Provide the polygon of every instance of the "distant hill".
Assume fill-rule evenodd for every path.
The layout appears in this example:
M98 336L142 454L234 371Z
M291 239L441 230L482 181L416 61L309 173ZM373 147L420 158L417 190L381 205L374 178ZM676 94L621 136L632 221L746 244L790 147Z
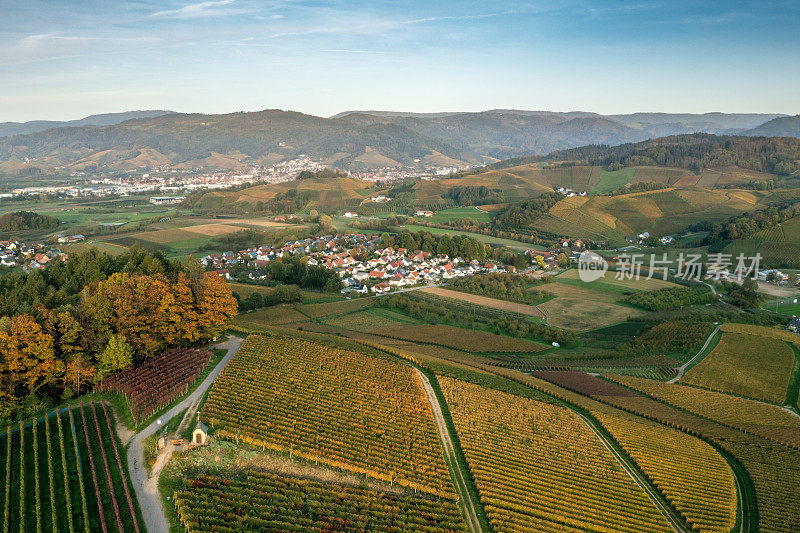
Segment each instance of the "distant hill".
M239 168L251 164L269 164L305 154L340 167L353 169L416 164L415 160L425 161L441 159L458 163L483 161L478 155L463 152L440 140L431 138L397 124L362 124L278 110L267 110L258 112L215 115L191 114L170 114L152 118L131 120L108 126L89 126L53 129L28 135L18 135L0 139L0 171L19 171L24 165L45 168L64 166L73 169L89 169L100 168L123 169L167 164L185 168Z
M791 123L798 118L774 115L710 113L701 115L649 113L606 116L583 111L565 112L501 110L457 113L346 112L329 119L280 109L215 115L171 113L158 111L94 116L38 131L0 138L0 173L9 176L34 175L56 167L77 170L113 169L124 170L162 166L181 168L242 169L252 165L268 165L304 154L341 169L356 170L403 166L453 166L494 163L501 160L595 145L628 147L654 137L700 131L727 132L748 131L748 135L758 135L758 128L770 129L774 123L777 134L797 134ZM9 126L9 128L42 128L51 122ZM658 161L633 163L637 165L661 165ZM140 118L137 114L160 114Z
M329 211L357 207L373 192L377 193L373 183L356 179L327 170L321 172L305 174L295 181L271 184L260 184L236 190L200 191L191 195L187 200L185 205L204 211L234 211L245 212L263 211L292 213L318 208Z
M800 137L800 115L795 116L779 117L744 132L743 135L753 136L782 137Z
M116 113L98 114L79 119L67 121L59 121L37 120L22 123L16 122L8 122L0 123L0 137L14 135L34 133L52 128L61 127L73 127L91 125L100 126L117 124L128 120L155 117L171 113L171 111L159 110L142 110Z

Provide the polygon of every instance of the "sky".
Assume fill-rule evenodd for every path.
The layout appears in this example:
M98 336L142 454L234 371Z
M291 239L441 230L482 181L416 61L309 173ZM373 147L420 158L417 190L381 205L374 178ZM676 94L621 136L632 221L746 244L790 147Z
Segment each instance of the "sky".
M99 113L146 109L212 113L269 109L289 109L326 117L345 110L472 111L500 108L561 111L580 110L607 114L643 111L800 113L800 1L722 1L522 1L379 0L355 1L319 0L91 1L0 0L0 121L63 120Z

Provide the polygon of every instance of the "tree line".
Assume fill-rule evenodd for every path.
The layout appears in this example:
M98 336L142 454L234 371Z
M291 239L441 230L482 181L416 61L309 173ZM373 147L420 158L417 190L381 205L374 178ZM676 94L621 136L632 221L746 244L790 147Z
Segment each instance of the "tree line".
M617 146L591 145L554 152L545 159L552 161L566 161L617 168L635 166L652 166L684 168L696 171L706 168L716 168L728 166L738 166L745 169L789 176L800 169L800 139L785 137L720 136L703 133L696 133L658 138L636 143L628 143Z
M82 254L74 254L65 262L53 261L43 270L25 274L15 273L0 278L0 308L3 316L0 320L0 419L8 420L18 414L25 416L42 408L44 404L80 394L109 374L158 354L169 346L184 346L220 335L238 309L228 284L221 277L205 273L199 263L170 261L134 248L115 259L94 249Z
M53 229L58 227L61 222L58 218L29 211L16 211L18 212L8 213L0 216L0 231L15 231L37 229Z

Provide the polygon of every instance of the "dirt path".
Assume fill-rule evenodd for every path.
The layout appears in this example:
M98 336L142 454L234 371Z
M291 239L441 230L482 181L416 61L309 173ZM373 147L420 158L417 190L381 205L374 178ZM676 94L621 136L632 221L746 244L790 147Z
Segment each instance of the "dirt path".
M428 378L419 369L415 368L425 390L445 453L446 459L463 512L470 532L475 533L483 533L476 511L476 504L473 500L467 487L466 477L459 463L438 399Z
M687 369L697 361L702 356L714 337L716 336L720 329L718 325L712 332L696 355L686 363L677 368L677 375L666 383L677 383L684 375Z
M127 450L127 459L130 478L140 505L146 528L149 533L168 533L169 525L158 488L158 478L161 471L171 456L171 448L165 448L159 456L152 470L153 474L149 479L145 463L143 442L149 436L157 432L161 427L156 421L134 436ZM242 338L232 336L226 341L214 347L221 349L227 349L228 353L223 358L198 387L189 396L162 415L162 419L169 420L199 401L223 369L236 353L243 342Z
M633 465L631 460L624 456L613 442L610 441L604 431L597 426L596 422L578 411L574 412L582 419L614 457L620 465L637 485L644 491L666 519L673 530L677 533L690 533L690 531L683 522L670 507L666 504L661 496L641 474Z

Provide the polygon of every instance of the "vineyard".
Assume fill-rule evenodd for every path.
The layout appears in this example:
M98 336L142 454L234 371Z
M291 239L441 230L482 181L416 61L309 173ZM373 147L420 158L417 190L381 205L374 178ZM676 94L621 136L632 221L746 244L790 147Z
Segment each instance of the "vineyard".
M800 419L776 406L712 391L676 384L669 384L628 376L610 376L613 380L644 394L691 413L718 421L729 426L778 443L800 449Z
M215 383L203 410L203 416L212 426L218 436L369 476L444 497L453 497L453 490L429 405L417 377L409 365L378 356L372 356L290 338L250 335Z
M367 489L335 485L265 473L247 472L246 481L234 481L213 477L203 477L184 482L184 489L176 492L174 499L180 520L187 532L228 531L290 531L298 533L327 531L356 532L375 531L448 533L467 531L458 509L451 501L375 492Z
M205 350L187 349L176 349L167 352L140 365L124 370L103 380L99 390L118 393L126 396L135 424L151 415L159 408L165 406L178 396L185 393L207 365L211 357L211 353Z
M140 524L134 492L127 479L123 448L113 431L113 421L105 404L91 404L55 411L40 419L8 428L6 433L0 437L0 457L5 469L0 469L0 478L5 480L0 496L3 507L4 531L33 531L140 532Z
M703 437L729 453L746 469L755 489L753 505L757 505L757 517L751 516L751 520L757 520L758 531L769 533L795 533L800 530L800 509L796 503L800 498L800 477L796 474L800 466L800 451L781 445L757 436L748 434L717 422L711 418L698 416L686 411L677 409L645 396L627 395L596 396L601 401L661 424ZM537 378L497 367L496 372L593 412L607 412L610 407ZM676 385L625 378L632 381L647 382L658 388L680 387ZM761 404L773 411L780 411L777 407Z
M767 336L736 333L726 331L715 348L703 360L688 371L682 381L687 384L782 405L786 397L786 390L789 386L789 378L794 362L794 350L783 340ZM765 332L769 332L768 328L763 328Z
M612 456L580 418L569 409L516 396L441 376L440 383L485 510L496 532L616 531L620 532L671 531L666 521L644 492L625 474Z
M625 415L618 416L596 412L595 416L614 437L644 472L696 531L726 533L731 530L736 519L737 497L733 475L727 463L713 447L701 440L681 432Z
M526 340L492 334L479 331L440 325L425 325L398 327L381 331L379 334L388 337L415 342L430 343L475 353L490 352L537 352L547 349L546 345L531 342Z

